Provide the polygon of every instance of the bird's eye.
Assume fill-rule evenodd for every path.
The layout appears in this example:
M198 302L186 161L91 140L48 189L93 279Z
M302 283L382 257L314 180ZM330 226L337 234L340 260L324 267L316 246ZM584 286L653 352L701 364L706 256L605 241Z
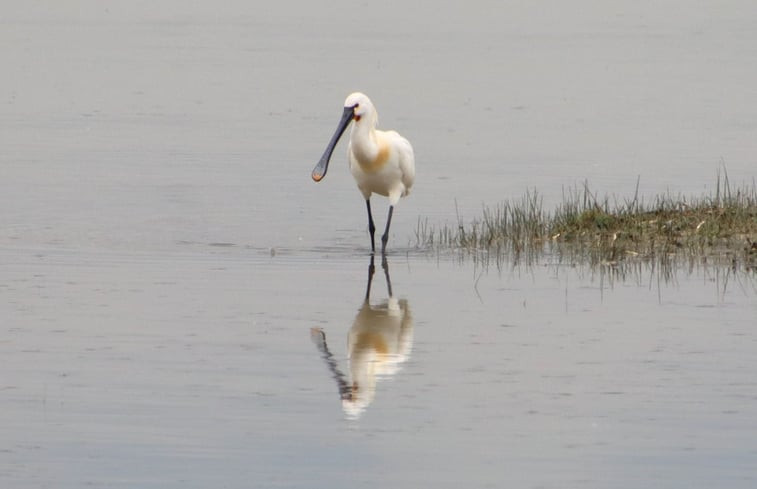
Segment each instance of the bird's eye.
M356 103L353 107L353 109L355 109L359 107L359 103Z

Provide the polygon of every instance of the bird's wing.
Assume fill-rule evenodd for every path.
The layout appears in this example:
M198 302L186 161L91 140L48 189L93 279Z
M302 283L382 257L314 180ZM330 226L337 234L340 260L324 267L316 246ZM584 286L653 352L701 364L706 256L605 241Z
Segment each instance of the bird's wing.
M412 147L409 141L397 133L392 130L396 147L399 153L399 165L402 176L402 182L406 189L405 194L409 193L410 189L414 183L415 175L414 152Z

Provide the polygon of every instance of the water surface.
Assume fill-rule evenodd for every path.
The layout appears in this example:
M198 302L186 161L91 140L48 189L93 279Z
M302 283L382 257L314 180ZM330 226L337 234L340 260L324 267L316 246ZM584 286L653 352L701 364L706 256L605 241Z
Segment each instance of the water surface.
M561 200L563 189L587 179L602 192L631 198L638 176L643 197L667 190L697 195L713 188L716 169L725 164L732 182L752 182L757 152L755 132L757 13L747 1L693 6L688 2L553 5L485 1L433 9L403 2L326 7L309 3L181 2L117 5L75 1L52 5L12 2L4 8L0 32L0 287L0 413L0 485L13 488L144 487L617 487L753 487L757 477L756 290L754 273L704 265L661 270L643 262L616 270L542 256L534 264L483 268L470 260L414 249L414 229L420 217L436 225L477 216L481 207L537 188L548 207ZM338 147L329 177L316 186L308 177L335 126L345 95L359 88L374 98L383 127L399 129L415 146L419 176L411 196L394 213L386 275L377 257L371 295L365 303L370 260L364 208ZM379 229L383 227L384 202L373 204Z

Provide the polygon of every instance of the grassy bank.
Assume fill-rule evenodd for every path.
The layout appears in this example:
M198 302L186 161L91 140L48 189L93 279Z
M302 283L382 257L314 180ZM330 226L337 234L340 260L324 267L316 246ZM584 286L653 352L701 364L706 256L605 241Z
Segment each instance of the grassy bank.
M732 189L726 175L718 175L714 194L691 198L666 194L645 202L638 196L638 182L634 198L622 201L608 197L598 198L587 183L564 192L562 201L553 211L545 211L538 192L527 192L520 200L503 202L493 207L485 207L480 217L467 223L458 218L457 225L435 227L424 221L419 221L416 232L416 246L427 249L493 253L532 258L550 252L599 263L611 264L630 259L648 259L674 256L707 260L729 261L753 269L757 264L757 188L754 184Z

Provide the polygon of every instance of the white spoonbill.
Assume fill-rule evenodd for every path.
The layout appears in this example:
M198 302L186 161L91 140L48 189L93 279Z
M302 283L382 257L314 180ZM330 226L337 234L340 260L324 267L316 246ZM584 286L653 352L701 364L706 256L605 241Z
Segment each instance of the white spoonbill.
M370 198L373 192L388 197L390 205L385 230L382 236L382 254L385 254L393 210L400 198L408 195L413 184L415 175L414 154L410 142L395 131L384 131L376 130L378 115L372 102L365 94L357 92L349 95L345 100L343 113L337 129L320 160L312 172L313 181L319 182L326 174L330 158L337 143L349 124L354 121L350 136L348 155L350 169L359 189L365 198L368 216L372 252L376 253L374 239L375 227L371 211Z

